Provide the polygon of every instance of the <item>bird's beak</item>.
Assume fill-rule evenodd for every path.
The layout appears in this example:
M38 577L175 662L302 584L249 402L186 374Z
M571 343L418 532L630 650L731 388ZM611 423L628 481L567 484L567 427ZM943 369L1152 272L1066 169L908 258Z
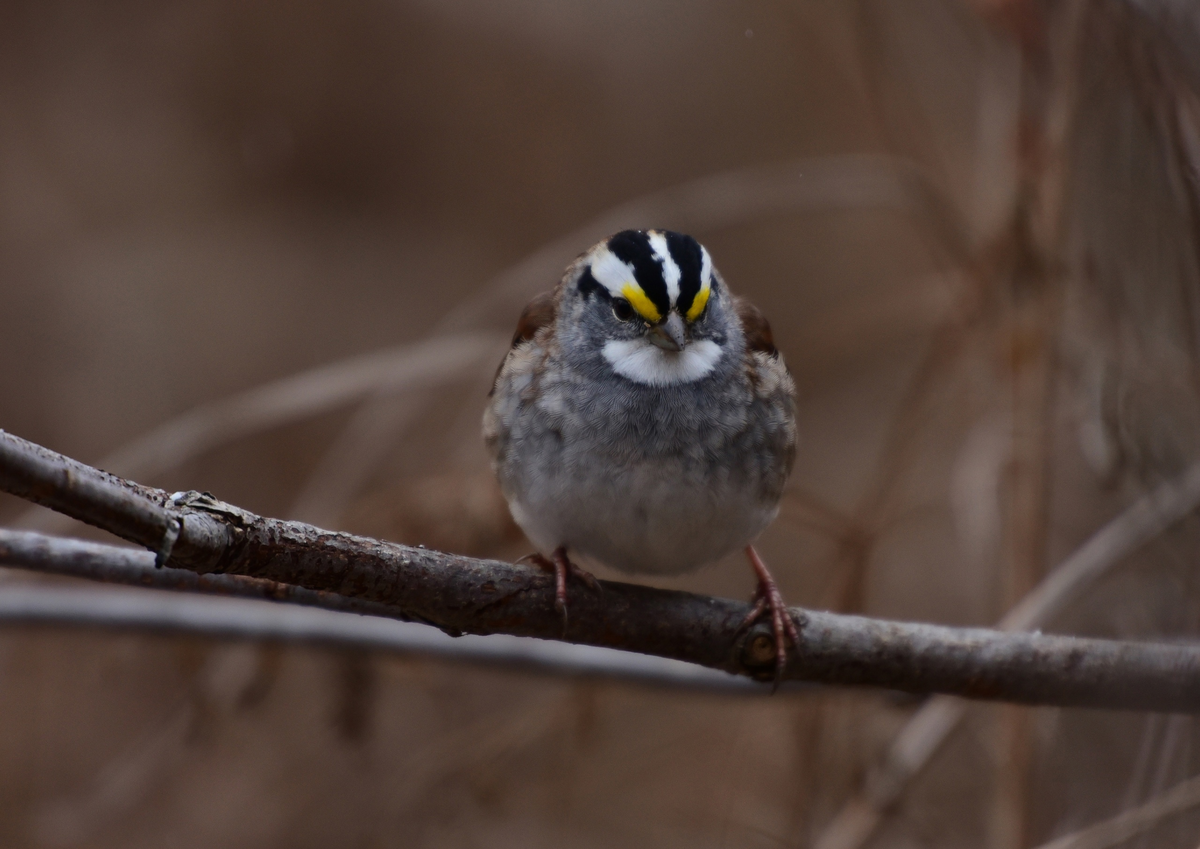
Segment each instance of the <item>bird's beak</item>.
M685 325L678 313L673 311L668 314L667 320L650 328L648 335L651 342L662 349L676 352L681 351L687 342Z

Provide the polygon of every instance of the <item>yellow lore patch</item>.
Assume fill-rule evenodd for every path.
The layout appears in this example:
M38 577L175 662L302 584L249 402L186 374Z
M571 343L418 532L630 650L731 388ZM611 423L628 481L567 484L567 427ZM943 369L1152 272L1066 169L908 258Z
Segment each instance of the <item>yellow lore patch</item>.
M662 317L658 309L655 305L638 285L632 282L626 282L621 289L621 293L640 316L646 320L653 323L658 322Z
M690 307L687 312L686 318L690 322L694 321L699 318L703 312L710 294L710 287L706 285L697 292Z

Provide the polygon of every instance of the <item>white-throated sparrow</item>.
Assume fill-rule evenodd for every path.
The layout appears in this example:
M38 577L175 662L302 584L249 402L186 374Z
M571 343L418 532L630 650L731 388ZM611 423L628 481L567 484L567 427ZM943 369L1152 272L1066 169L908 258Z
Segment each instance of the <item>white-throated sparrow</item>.
M572 573L592 583L595 579L572 563L567 553L630 573L676 574L698 568L742 546L758 577L756 605L747 623L770 610L780 673L786 660L786 640L798 643L797 631L775 583L751 544L775 516L795 452L794 386L764 317L753 305L730 294L705 248L689 236L667 231L622 231L590 249L571 265L556 288L533 299L520 318L512 346L498 372L484 417L484 435L500 485L516 521L541 553L534 559L557 572L556 605L566 622L566 581Z

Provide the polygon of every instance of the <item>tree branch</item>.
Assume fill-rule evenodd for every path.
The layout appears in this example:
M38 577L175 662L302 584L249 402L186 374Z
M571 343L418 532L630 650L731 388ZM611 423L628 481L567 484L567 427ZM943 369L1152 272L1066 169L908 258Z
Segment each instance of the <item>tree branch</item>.
M400 619L405 619L404 612L390 606L287 584L239 575L210 573L204 574L184 569L155 566L156 556L149 551L44 535L36 532L0 529L0 565L37 572L130 586L289 603L329 610Z
M223 638L257 639L432 656L445 660L512 666L550 674L613 679L675 688L747 694L766 694L769 688L749 679L679 661L602 648L499 635L454 638L422 624L395 621L402 611L334 594L236 575L205 574L155 565L155 555L147 551L48 536L39 533L0 529L0 565L38 572L146 588L198 593L291 604L249 605L239 600L226 604L223 599L184 599L165 593L80 591L72 588L21 586L0 590L0 622L123 629L138 628ZM782 691L810 691L806 685L790 682ZM332 614L326 611L372 615L372 620ZM322 610L301 610L293 604Z
M565 636L553 605L553 577L535 568L489 560L479 560L318 529L306 524L260 517L201 493L166 493L121 480L0 431L0 488L104 528L157 553L158 562L199 572L242 575L389 606L397 616L429 622L450 633L503 634L539 637L651 654L761 679L771 677L774 663L771 635L763 623L741 632L738 626L750 608L746 603L617 582L603 582L600 594L579 585L572 590L570 630ZM787 668L787 678L843 685L870 685L921 693L935 692L1025 703L1200 712L1200 647L1122 642L944 627L795 610L802 640Z

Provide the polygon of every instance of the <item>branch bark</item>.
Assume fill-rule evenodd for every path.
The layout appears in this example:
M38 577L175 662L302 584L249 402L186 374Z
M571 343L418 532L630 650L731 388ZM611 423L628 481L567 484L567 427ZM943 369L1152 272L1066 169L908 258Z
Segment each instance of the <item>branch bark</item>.
M177 594L115 591L82 591L72 587L11 585L0 592L0 623L148 630L223 638L255 639L430 656L449 661L508 666L562 676L599 678L710 692L765 695L770 689L749 679L679 661L602 648L508 636L453 638L423 624L395 621L403 612L386 606L294 586L235 575L204 574L168 567L156 568L153 552L29 532L0 529L0 565L36 572L144 588L232 597L228 599L180 598ZM811 692L811 686L793 682L783 685L781 692ZM285 602L289 604L250 604L246 602ZM371 617L339 615L348 612Z
M402 611L390 606L282 583L239 575L210 573L204 574L184 569L156 566L156 556L149 551L44 535L40 533L0 528L0 565L36 572L129 586L288 603L334 611L401 619L406 619Z
M573 587L570 630L565 636L553 606L554 578L534 567L468 558L319 529L302 523L260 517L202 493L168 493L127 482L0 431L0 489L101 527L156 553L158 563L198 572L247 576L391 607L396 617L431 623L451 634L512 634L627 650L684 661L759 679L770 678L774 664L772 639L764 623L740 631L738 627L750 608L747 603L617 582L601 582L602 592ZM904 623L796 609L801 639L787 669L787 678L843 685L870 685L920 693L933 692L1026 703L1188 712L1200 712L1200 647L1111 641Z

